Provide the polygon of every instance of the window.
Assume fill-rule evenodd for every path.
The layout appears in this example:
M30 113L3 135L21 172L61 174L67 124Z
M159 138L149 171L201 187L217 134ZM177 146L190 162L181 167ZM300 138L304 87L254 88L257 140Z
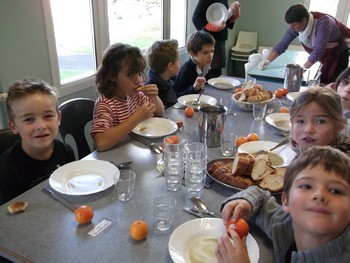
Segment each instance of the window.
M109 45L118 42L126 43L138 47L143 50L150 46L155 40L174 38L178 40L180 46L184 46L186 37L186 18L187 0L63 0L42 0L48 36L50 58L53 83L55 87L61 87L61 95L65 95L84 88L94 85L94 74L104 51Z

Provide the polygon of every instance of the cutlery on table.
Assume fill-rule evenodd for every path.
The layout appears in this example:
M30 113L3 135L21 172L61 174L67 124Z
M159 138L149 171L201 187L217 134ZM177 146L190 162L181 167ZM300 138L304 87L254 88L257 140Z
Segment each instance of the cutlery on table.
M288 143L289 143L290 139L288 136L287 138L286 138L270 149L268 151L270 152Z
M50 196L59 202L67 208L74 212L77 208L77 207L66 200L48 188L44 188L43 187L42 192Z
M194 208L199 212L203 214L206 214L211 215L211 216L220 218L220 216L211 211L208 210L207 206L203 200L199 198L193 197L190 198L190 199L192 203Z
M197 98L192 104L193 106L197 106L201 104L200 103L199 100L205 89L206 88L202 88L199 93L198 97Z
M191 214L200 218L203 218L204 216L203 214L199 212L195 212L191 210L191 209L187 207L183 207L183 211L187 212L187 213Z
M145 139L139 136L135 135L134 134L133 138L138 141L148 146L151 151L155 153L159 153L157 154L163 153L163 149L160 145L153 143L152 143Z
M116 166L119 170L126 170L130 169L130 166L129 165L133 162L131 161L120 163L118 164L113 161L108 161L111 163Z

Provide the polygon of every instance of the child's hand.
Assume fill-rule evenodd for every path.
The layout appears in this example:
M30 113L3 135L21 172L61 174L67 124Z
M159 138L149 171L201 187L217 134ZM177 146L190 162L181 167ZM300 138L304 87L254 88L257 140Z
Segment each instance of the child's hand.
M250 203L247 200L243 199L237 199L226 203L226 204L221 212L224 224L227 225L232 215L232 219L235 223L239 218L243 218L247 221L252 211L252 207Z
M154 97L158 96L158 89L156 85L154 84L148 84L150 85L145 85L143 88L143 92L146 96L150 97Z
M152 117L153 117L153 113L155 112L155 105L152 103L146 103L140 106L137 105L134 113L137 118L139 121L140 122Z
M250 261L246 244L246 237L243 237L242 239L238 236L237 232L230 228L229 232L231 236L232 240L230 238L226 232L222 237L219 237L217 243L217 247L215 251L216 256L219 263L240 262L244 262L243 263L247 262L249 263ZM233 245L232 243L233 240Z
M206 81L205 77L197 77L194 84L193 85L195 90L198 91L205 85Z

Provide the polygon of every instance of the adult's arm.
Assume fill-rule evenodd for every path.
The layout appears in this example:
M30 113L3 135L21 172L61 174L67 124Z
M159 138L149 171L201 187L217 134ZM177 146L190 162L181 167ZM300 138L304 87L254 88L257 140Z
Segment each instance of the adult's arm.
M270 55L272 56L271 58L275 59L278 56L285 52L290 44L298 35L298 33L290 28L288 28L280 42L273 48L273 50ZM274 53L273 52L277 53L277 56L272 54ZM276 57L273 57L274 55ZM272 61L271 59L270 61Z

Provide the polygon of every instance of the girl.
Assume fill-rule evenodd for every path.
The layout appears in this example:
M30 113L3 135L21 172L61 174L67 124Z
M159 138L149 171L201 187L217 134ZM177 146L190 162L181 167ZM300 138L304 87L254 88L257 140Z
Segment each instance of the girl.
M103 57L101 65L96 74L96 84L101 96L96 100L91 130L91 135L94 141L95 148L100 151L103 151L111 148L123 140L131 131L135 127L141 122L153 116L162 116L164 112L164 107L162 102L158 96L158 89L156 85L151 85L143 86L144 74L146 63L139 49L126 44L122 44L118 43L111 46L107 49Z
M340 96L341 98L341 102L344 116L349 119L350 117L350 69L349 67L343 71L338 77L335 83L334 87L337 92Z
M292 128L292 144L297 151L304 150L312 146L321 146L330 145L343 151L350 155L350 139L341 133L346 123L346 121L343 115L340 96L332 89L325 87L314 87L301 92L299 96L293 101L290 112Z

